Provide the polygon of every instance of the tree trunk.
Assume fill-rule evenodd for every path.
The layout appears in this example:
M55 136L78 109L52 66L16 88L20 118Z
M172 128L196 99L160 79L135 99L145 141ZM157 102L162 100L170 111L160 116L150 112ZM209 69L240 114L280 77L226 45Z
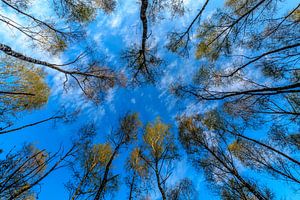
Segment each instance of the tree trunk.
M122 144L121 142L119 145L117 145L109 161L106 166L104 175L96 194L94 200L99 200L101 196L102 195L106 185L108 181L108 175L112 162L114 159L114 158Z
M211 155L227 169L233 176L239 180L242 185L243 186L249 190L258 200L268 200L268 198L263 195L263 194L250 184L241 177L236 169L233 167L228 166L228 164L223 160L211 149L204 143L198 140L199 145L203 146Z
M163 189L160 177L158 166L158 162L156 160L155 165L155 172L157 183L157 185L161 194L163 200L166 200L166 195L164 189Z
M135 173L134 173L131 180L130 185L130 191L129 196L129 200L133 200L133 191L135 179Z

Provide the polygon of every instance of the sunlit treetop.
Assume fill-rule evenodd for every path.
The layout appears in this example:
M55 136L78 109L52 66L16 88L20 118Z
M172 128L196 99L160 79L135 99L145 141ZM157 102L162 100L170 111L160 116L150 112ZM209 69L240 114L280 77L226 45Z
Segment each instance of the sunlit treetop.
M296 22L300 23L300 9L298 9L294 12L293 12L291 16L292 20L294 20Z
M145 133L143 137L145 144L146 144L150 147L152 155L158 157L162 154L166 144L166 142L168 139L170 135L169 129L171 128L167 125L161 122L161 121L158 117L155 122L152 125L151 123L147 124L145 131Z
M148 167L144 160L141 158L140 151L142 151L138 148L134 148L131 153L130 156L129 162L130 168L136 172L141 177L146 177L148 172Z
M7 63L7 65L1 68L0 81L1 79L0 85L2 92L9 92L5 94L1 95L4 96L1 101L4 105L11 107L14 111L30 110L39 108L47 103L50 90L44 79L45 73L41 69L33 67L26 67L21 63ZM10 92L17 94L8 94Z
M94 145L92 153L93 158L94 156L95 162L96 162L100 164L101 166L105 166L108 162L111 156L113 151L111 145L109 143L106 143L102 144L98 144Z

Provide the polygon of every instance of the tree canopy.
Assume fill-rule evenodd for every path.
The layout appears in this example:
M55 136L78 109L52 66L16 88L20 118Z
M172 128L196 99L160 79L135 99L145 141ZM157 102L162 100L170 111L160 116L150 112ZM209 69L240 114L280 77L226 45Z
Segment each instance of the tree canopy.
M206 0L202 1L164 0L0 0L0 199L83 199L87 200L114 199L132 199L192 200L196 199L255 200L299 199L300 101L300 0Z

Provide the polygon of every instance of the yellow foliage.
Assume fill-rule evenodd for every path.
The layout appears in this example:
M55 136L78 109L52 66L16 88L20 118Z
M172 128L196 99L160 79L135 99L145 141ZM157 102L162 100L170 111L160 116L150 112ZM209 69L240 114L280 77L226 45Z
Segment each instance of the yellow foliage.
M109 161L112 155L113 151L111 145L108 143L104 143L106 144L100 144L94 145L93 150L93 156L96 158L93 160L103 166L107 164Z
M6 95L3 99L2 97L1 103L3 103L7 106L11 106L13 110L30 110L39 108L44 105L48 101L48 97L50 92L48 85L45 83L44 79L45 73L40 69L32 67L30 68L24 66L17 63L16 65L8 65L3 68L0 75L0 87L2 84L4 88L8 88L6 90L10 92L19 92L33 94L31 95Z
M294 21L299 23L300 21L300 9L298 9L294 11L291 16L292 20L294 20Z
M31 194L25 197L24 196L24 200L35 200L36 199L34 195Z
M147 173L147 165L142 159L140 155L140 150L139 148L135 148L131 153L129 163L130 163L130 167L134 170L140 175L138 176L145 177Z
M44 151L42 151L35 146L33 145L27 145L24 150L29 154L25 156L32 158L26 162L20 170L20 171L24 171L28 170L30 171L36 169L34 170L39 172L37 173L43 173L45 170L47 166L46 163L48 156L48 154Z
M242 147L241 146L237 140L236 140L228 146L228 150L232 152L239 152L240 151Z
M81 3L78 4L72 7L72 14L75 19L80 22L84 22L82 23L88 22L94 19L95 17L95 9L91 6L87 4Z
M205 42L200 42L197 47L196 54L196 58L199 59L203 57L211 50Z
M206 40L201 42L197 45L197 47L195 55L197 59L203 58L207 58L211 61L214 61L218 59L220 55L220 54L217 47L221 46L220 45L217 40L215 40L217 34L215 31L214 33L210 33L209 37L202 38L202 39ZM198 37L201 38L201 37L199 33Z
M184 120L181 121L181 126L182 126L188 130L190 132L194 132L198 130L194 123L193 118L194 117L185 117Z
M152 154L155 156L160 156L164 148L164 142L170 134L169 131L169 126L161 122L159 118L158 117L154 124L149 123L146 127L145 133L143 138L145 143L150 146Z
M247 165L247 159L244 154L248 152L245 152L245 146L244 148L245 143L243 141L235 140L234 142L229 145L228 146L228 150L237 158L244 164Z

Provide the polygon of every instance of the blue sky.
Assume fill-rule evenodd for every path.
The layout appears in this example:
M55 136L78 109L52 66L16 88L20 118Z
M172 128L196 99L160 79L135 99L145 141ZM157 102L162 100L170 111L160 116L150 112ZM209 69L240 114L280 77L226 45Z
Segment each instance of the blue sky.
M52 71L48 71L48 81L51 86L51 94L48 104L39 110L24 114L19 123L24 124L48 117L59 110L61 105L71 110L81 107L82 111L75 123L69 124L58 123L55 127L51 122L24 130L0 136L0 145L2 149L7 150L14 147L18 148L24 143L34 143L41 149L45 148L50 152L55 152L61 144L67 147L72 139L76 138L76 133L81 124L94 120L98 127L97 141L102 142L111 127L115 126L120 116L128 111L138 112L143 123L153 121L158 115L165 122L172 126L172 130L176 135L176 116L183 113L203 112L214 107L214 104L205 107L201 104L196 104L189 101L179 101L170 94L168 90L170 84L179 77L183 81L190 80L195 69L199 66L201 61L197 61L192 57L186 60L165 51L164 47L166 41L159 35L171 30L181 29L187 26L202 5L204 0L184 0L188 10L185 16L175 21L168 19L149 25L153 32L153 40L159 47L158 55L166 60L161 78L156 85L147 85L136 88L115 88L111 90L103 103L97 107L90 103L83 100L77 89L72 89L66 94L61 86L62 76ZM108 15L99 12L98 16L87 28L88 37L93 39L93 47L107 57L104 64L119 70L125 70L125 62L120 59L120 53L127 47L135 43L140 43L141 37L141 23L139 19L139 5L136 0L123 0L118 2L116 11ZM70 178L68 169L60 169L46 178L42 185L39 198L43 200L60 200L67 199L68 195L64 185ZM197 187L200 199L219 199L207 186L201 173L194 171L193 167L188 164L188 159L185 156L176 164L176 169L171 179L173 183L186 176L192 179ZM36 49L30 49L30 52L25 51L28 47L22 36L17 33L12 33L7 28L0 25L0 41L19 51L24 51L29 55L33 55L38 58L47 58L44 53ZM279 191L279 195L286 196L286 200L300 199L300 194L296 193L292 196L288 196L291 192L287 185L271 180L267 177L263 177L264 182L273 189ZM63 62L71 59L78 47L74 46L60 57L48 57L48 62ZM38 13L38 17L43 18L51 13L50 9L43 5L43 0L37 2L31 12ZM216 8L222 5L222 1L217 1L209 5L203 17L208 17ZM120 154L114 165L116 172L122 173L122 160L125 154ZM122 199L127 192L126 188L122 186L116 195L116 199ZM247 171L242 172L247 175Z

